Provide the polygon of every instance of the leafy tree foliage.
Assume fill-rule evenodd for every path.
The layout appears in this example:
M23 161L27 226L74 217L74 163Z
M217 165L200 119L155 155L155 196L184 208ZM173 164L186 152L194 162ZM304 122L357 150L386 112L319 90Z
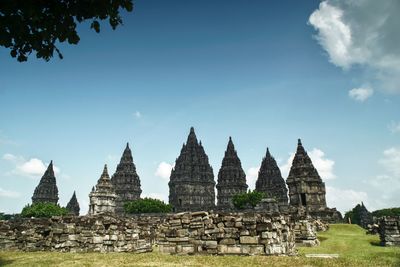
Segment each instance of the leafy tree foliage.
M107 19L112 29L116 29L118 25L122 24L122 20L120 16L120 9L124 9L130 12L133 8L132 0L23 0L19 1L11 0L2 0L0 3L0 45L10 49L10 54L20 62L27 61L28 56L34 51L36 51L36 58L42 58L47 61L53 57L54 49L61 60L63 57L56 45L57 42L61 43L66 41L70 44L77 44L80 38L76 30L77 24L86 21L92 22L90 27L98 33L100 32L100 25L99 21Z
M237 209L244 209L247 207L255 207L265 196L265 194L254 190L254 191L249 190L247 193L243 193L235 195L232 200L234 205Z
M145 199L141 199L125 203L124 208L126 213L136 214L145 213L164 213L171 212L172 210L172 206L163 202L163 201L157 199L149 198L143 198Z
M0 220L8 220L12 219L19 216L17 215L19 214L6 214L2 212L0 212Z
M29 205L29 204L24 207L21 213L21 216L30 218L31 217L42 217L49 218L53 216L60 216L65 215L69 212L68 211L67 209L59 206L59 205L52 203L34 203L36 204Z
M377 210L372 212L372 216L376 217L391 216L400 216L400 207L396 207L398 208L390 208Z

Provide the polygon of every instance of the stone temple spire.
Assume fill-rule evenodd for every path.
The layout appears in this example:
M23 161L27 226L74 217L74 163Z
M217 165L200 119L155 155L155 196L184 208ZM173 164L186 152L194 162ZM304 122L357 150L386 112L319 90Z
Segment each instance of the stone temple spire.
M179 156L176 160L175 167L171 172L169 187L169 202L173 207L175 211L190 211L209 210L215 208L215 182L212 168L209 163L208 158L204 150L203 146L199 144L193 127L192 127L188 136L186 144L183 145Z
M282 177L281 172L277 164L275 159L271 155L268 148L267 149L266 154L262 161L262 163L258 174L258 178L256 182L256 188L255 186L256 191L263 192L269 198L274 198L277 202L279 206L288 206L288 198L287 193L288 191L286 187L285 181Z
M52 203L57 204L59 199L58 196L58 189L56 183L56 178L54 174L53 165L52 161L51 161L47 169L41 179L38 185L35 189L34 193L32 197L32 203L44 202L48 202Z
M129 144L128 142L121 158L120 162L117 167L116 171L112 177L111 181L115 189L117 195L116 204L116 213L123 214L124 210L123 206L125 202L131 201L139 199L142 191L141 186L140 179L136 171L136 168L133 159L131 149L129 148Z
M80 207L79 206L78 199L77 201L75 190L71 198L66 207L70 214L77 216L79 216Z
M217 188L218 192L217 201L218 199L217 205L219 209L230 209L234 208L232 201L233 196L237 194L244 193L247 191L248 186L246 183L246 177L245 173L242 168L241 163L233 144L231 137L229 137L229 141L225 153L225 155L222 161L222 165L219 171L218 176L218 181Z
M97 183L94 189L89 195L90 200L89 209L89 214L91 215L103 213L115 213L115 201L116 197L115 191L110 178L108 174L107 165L105 165L102 174Z
M289 189L290 206L300 206L307 207L309 211L314 211L326 208L325 189L325 185L314 166L303 146L300 139L298 141L297 150L293 160L289 175L286 181Z

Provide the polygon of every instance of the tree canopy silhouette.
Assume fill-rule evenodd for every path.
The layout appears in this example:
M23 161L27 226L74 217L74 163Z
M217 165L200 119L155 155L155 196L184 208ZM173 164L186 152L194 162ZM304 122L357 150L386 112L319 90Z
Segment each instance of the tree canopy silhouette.
M86 21L92 22L89 27L99 33L100 31L100 25L99 21L107 19L112 29L116 29L118 25L122 25L122 19L119 11L124 9L131 13L133 6L132 0L23 0L19 1L11 0L2 0L0 3L0 45L10 49L11 56L20 62L27 61L28 57L32 52L36 52L36 57L49 61L53 56L55 50L61 60L63 56L55 44L67 41L70 44L76 44L81 40L76 30L77 24Z

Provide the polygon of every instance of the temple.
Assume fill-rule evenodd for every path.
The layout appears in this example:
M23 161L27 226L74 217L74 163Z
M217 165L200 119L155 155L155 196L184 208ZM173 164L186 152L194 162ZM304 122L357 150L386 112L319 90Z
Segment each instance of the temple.
M35 189L32 198L32 203L47 202L57 204L59 199L58 194L58 189L56 183L56 179L53 168L53 165L52 160L48 166L48 167L43 176L42 176L38 185Z
M175 167L171 172L169 184L169 202L175 211L189 211L212 210L215 206L215 184L213 170L209 163L208 158L201 143L198 142L193 128L192 126L185 145L184 143L179 156L176 160Z
M97 183L98 184L94 187L89 195L90 200L89 209L89 215L92 215L104 213L115 213L115 205L116 207L115 201L117 197L113 186L107 170L107 165L105 165L103 172Z
M325 194L325 185L312 163L310 158L302 145L301 141L299 138L298 141L297 150L293 160L289 175L286 181L289 189L290 206L297 207L301 206L306 208L307 210L312 211L322 210L327 208Z
M79 216L80 209L78 201L76 197L76 195L75 190L71 198L66 207L66 208L71 215Z
M229 141L225 153L225 155L222 161L222 165L219 171L218 176L218 182L216 187L218 192L217 197L217 205L218 209L225 210L234 208L232 200L233 196L237 194L244 193L247 191L248 186L246 183L246 177L245 173L242 168L241 162L234 147L231 137L229 137Z
M111 179L114 188L117 195L116 204L116 213L120 214L124 214L124 203L130 201L139 199L142 191L141 186L140 179L136 171L136 167L133 161L131 150L129 147L129 143L128 142L121 158L120 162L117 167L116 170Z
M288 192L285 181L282 177L281 172L274 158L270 153L268 147L266 153L266 154L262 161L258 176L256 183L255 190L259 192L263 192L267 198L271 198L275 199L280 207L288 206L288 195L287 197Z

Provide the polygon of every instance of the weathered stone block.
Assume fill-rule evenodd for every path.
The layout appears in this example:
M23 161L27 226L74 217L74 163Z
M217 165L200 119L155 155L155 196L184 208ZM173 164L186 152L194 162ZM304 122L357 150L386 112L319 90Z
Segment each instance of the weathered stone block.
M240 236L240 243L243 244L258 244L259 241L259 237L257 236Z

